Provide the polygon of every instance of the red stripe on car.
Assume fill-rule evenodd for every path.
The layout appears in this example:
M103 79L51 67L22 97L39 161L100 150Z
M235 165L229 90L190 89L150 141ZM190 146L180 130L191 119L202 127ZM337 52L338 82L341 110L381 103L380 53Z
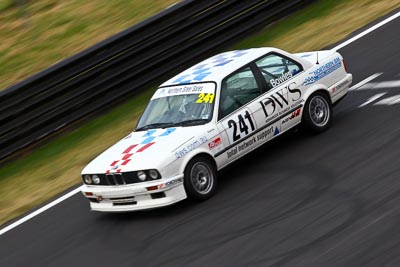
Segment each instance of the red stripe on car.
M121 165L125 165L129 163L131 160L132 159L128 159L124 161Z
M134 154L125 154L123 158L121 159L123 160L127 160Z
M138 150L137 152L142 152L146 149L156 143L154 142L150 142L152 143L149 143L145 145L139 149Z
M119 161L118 159L117 161L113 161L113 163L109 166L113 166L112 167L116 165Z
M137 146L137 144L135 144L130 146L123 152L121 153L126 154L130 152L131 150Z

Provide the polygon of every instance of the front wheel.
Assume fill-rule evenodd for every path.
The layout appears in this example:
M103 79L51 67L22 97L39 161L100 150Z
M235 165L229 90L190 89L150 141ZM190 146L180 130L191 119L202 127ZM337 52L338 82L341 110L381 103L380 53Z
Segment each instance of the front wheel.
M215 193L217 182L217 174L215 166L210 160L205 157L197 157L190 161L185 170L184 175L184 186L189 198L197 200L204 200L209 198Z
M332 122L332 107L331 102L327 96L327 95L321 92L316 92L310 96L307 100L304 108L303 119L303 126L308 130L315 133L319 133L324 131L329 128Z

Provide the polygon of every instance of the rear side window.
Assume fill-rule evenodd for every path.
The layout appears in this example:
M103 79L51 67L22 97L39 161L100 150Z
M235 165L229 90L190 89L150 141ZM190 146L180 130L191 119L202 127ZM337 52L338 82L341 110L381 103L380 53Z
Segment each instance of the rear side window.
M259 68L267 84L267 90L280 85L282 83L291 78L303 70L302 65L290 59L278 54L270 54L262 58L256 62L257 67Z
M261 95L261 92L254 75L250 67L247 67L225 78L222 84L221 91L219 113L219 119L220 119L231 113L260 95Z

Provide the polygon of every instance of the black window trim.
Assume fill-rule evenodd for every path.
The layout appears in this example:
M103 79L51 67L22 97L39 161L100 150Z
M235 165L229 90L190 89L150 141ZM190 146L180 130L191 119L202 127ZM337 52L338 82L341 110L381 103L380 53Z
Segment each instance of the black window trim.
M292 79L299 74L303 72L305 68L304 67L301 63L295 60L294 59L274 51L267 53L251 62L251 63L255 63L254 64L257 69L257 73L258 72L260 76L259 78L261 78L264 85L263 89L264 91L264 93L268 91L272 90L277 87L273 87L269 89L268 90L267 82L262 74L262 70L257 66L256 62L261 59L271 55L276 55L285 59L292 61L296 65L301 67L301 68L297 74L293 76L290 80ZM287 82L288 80L287 81L284 82Z
M255 61L253 61L249 63L232 72L226 76L224 78L221 82L221 83L220 91L224 90L223 89L223 86L226 80L230 78L232 76L238 73L247 68L249 68L253 75L256 81L257 86L260 93L260 96L265 93L263 81L259 77L257 76L262 75L259 70L255 63ZM222 117L219 116L222 114L221 109L221 98L218 100L218 111L217 122L221 121L222 120L237 110L241 109L242 107L251 102L258 97L257 97L252 100L244 104L234 111ZM222 94L222 91L220 95L220 98ZM262 76L263 80L265 81Z
M275 51L271 51L259 57L243 66L236 70L230 73L222 79L220 91L222 91L224 82L230 77L240 71L250 66L250 68L255 78L261 94L259 97L263 95L267 92L272 90L277 87L268 88L267 82L264 77L260 68L256 63L257 61L270 55L276 55L280 57L284 58L293 62L297 65L301 67L301 70L293 77L290 80L301 73L305 71L304 65L290 57L286 56ZM220 117L221 113L221 98L218 102L218 106L217 123L223 120L230 115L235 112L241 109L246 105L254 101L257 97L243 105L234 111L228 114L223 117Z

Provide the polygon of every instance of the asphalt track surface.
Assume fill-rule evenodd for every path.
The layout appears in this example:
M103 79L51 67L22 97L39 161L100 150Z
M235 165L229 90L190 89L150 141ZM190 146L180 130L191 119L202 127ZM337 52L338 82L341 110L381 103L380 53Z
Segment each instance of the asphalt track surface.
M212 199L202 203L182 202L170 207L150 211L121 214L106 214L89 212L89 205L82 195L78 194L0 236L0 266L199 266L400 266L400 128L400 100L396 102L400 87L394 82L389 82L388 88L368 86L364 89L354 90L334 109L334 123L328 131L320 135L310 136L300 131L293 131L264 146L220 173L220 184L218 192ZM354 74L354 85L376 73L383 73L371 82L400 81L400 17L340 50L346 60L349 71ZM368 103L372 96L377 99Z

